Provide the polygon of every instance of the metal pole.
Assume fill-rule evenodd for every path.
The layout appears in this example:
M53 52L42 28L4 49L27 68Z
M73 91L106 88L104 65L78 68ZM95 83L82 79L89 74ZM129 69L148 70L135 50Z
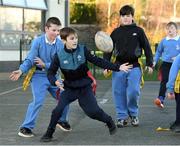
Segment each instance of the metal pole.
M23 41L24 40L20 39L20 60L19 64L22 64L22 45Z

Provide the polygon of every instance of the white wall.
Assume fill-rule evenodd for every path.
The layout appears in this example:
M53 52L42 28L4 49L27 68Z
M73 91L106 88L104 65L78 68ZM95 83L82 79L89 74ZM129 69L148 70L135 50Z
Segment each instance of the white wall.
M20 59L20 51L19 50L17 51L9 50L11 51L6 51L2 50L4 51L0 51L0 61L19 61ZM27 51L23 51L22 54L22 60L24 60L28 52Z
M60 19L60 20L62 24L62 26L65 26L65 0L47 0L48 11L46 13L46 19L50 18L48 17L54 17L52 16L57 17ZM58 3L59 1L59 5Z

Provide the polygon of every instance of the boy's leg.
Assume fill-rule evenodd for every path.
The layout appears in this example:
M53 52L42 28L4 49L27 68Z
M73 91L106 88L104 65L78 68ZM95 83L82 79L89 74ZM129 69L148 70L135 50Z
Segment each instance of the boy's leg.
M25 119L23 123L20 127L20 132L18 134L19 136L26 137L32 137L33 135L31 131L35 126L35 122L37 117L40 110L40 107L43 105L46 93L47 92L46 88L47 81L45 76L41 75L39 75L35 74L32 79L31 86L33 96L33 100L29 105L26 114Z
M139 122L138 117L138 106L140 95L140 91L141 75L142 75L141 71L139 67L135 67L137 68L133 68L128 74L128 78L127 76L128 81L127 94L127 103L129 114L129 115L131 118L131 124L134 126L138 126Z
M57 126L63 130L64 131L71 131L72 130L70 124L68 123L69 109L69 105L67 105L64 109L62 114L58 121L58 122ZM57 95L56 93L57 93L58 88L55 86L50 86L48 89L48 90L50 93L57 101L58 103L58 100L61 98L56 96L61 96L59 95L63 92L59 91L61 92Z
M51 119L47 130L45 134L42 136L41 141L43 142L47 142L51 141L53 137L52 137L56 127L58 121L61 116L63 111L66 106L75 100L76 100L77 95L70 90L68 89L66 89L66 90L62 92L60 100L59 100L58 104L52 112L51 117Z
M155 100L156 101L154 101L157 106L163 108L164 106L163 102L164 104L164 102L166 90L166 85L168 81L169 73L171 65L171 63L169 63L163 62L161 66L162 74L162 80L160 84L159 95Z
M106 123L109 129L110 134L114 134L114 133L116 129L116 127L111 117L112 116L110 116L103 111L98 105L95 97L92 90L91 86L87 86L87 87L80 89L79 90L78 101L80 106L83 110L90 118L98 120L102 122Z
M121 71L119 72L113 72L112 77L112 93L115 106L116 112L117 125L119 129L120 128L123 127L127 125L127 120L129 116L128 114L127 103L127 98L126 94L127 86L127 73Z

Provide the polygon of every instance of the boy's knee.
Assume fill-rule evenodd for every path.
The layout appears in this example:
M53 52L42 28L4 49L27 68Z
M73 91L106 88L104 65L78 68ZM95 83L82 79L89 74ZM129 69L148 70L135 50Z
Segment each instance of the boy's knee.
M63 110L58 108L56 108L52 111L52 115L62 115Z
M132 90L128 92L127 96L130 97L136 97L140 95L140 91L137 89L132 89Z
M102 114L101 110L95 109L97 110L90 110L85 113L90 117L90 118L95 119L100 116L101 116L101 112Z

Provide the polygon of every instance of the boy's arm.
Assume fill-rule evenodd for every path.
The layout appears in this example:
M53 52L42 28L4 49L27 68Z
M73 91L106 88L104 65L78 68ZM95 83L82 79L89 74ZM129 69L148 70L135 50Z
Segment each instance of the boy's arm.
M167 89L167 93L174 93L174 89L175 83L176 78L180 69L180 55L178 55L172 65L170 70L168 83L166 85Z
M55 85L53 86L57 85L55 83L57 80L56 76L58 69L60 65L59 61L58 56L59 55L55 54L52 62L51 63L47 73L48 80L50 81L51 85Z
M153 63L154 67L157 63L162 54L163 48L163 44L162 46L163 42L164 41L161 41L158 46L154 57L154 65Z
M141 32L140 37L140 47L144 49L144 51L146 58L146 66L152 67L153 65L153 57L151 48L148 40L143 30L139 31Z
M23 73L27 72L34 64L34 60L36 56L37 58L38 54L39 45L39 41L40 40L36 39L32 42L30 51L24 61L20 66L19 68L22 72Z
M119 64L114 64L104 59L103 59L91 54L90 51L87 50L87 48L83 48L85 49L85 55L87 60L96 65L102 68L115 71L121 71L119 70L127 72L128 70L132 68L132 65L129 65L129 63L125 63L121 65Z
M119 71L119 65L118 64L114 64L104 59L100 58L95 55L92 55L89 50L85 47L84 46L85 55L86 59L90 62L96 65L97 66L101 67L102 68L111 70L115 71Z

